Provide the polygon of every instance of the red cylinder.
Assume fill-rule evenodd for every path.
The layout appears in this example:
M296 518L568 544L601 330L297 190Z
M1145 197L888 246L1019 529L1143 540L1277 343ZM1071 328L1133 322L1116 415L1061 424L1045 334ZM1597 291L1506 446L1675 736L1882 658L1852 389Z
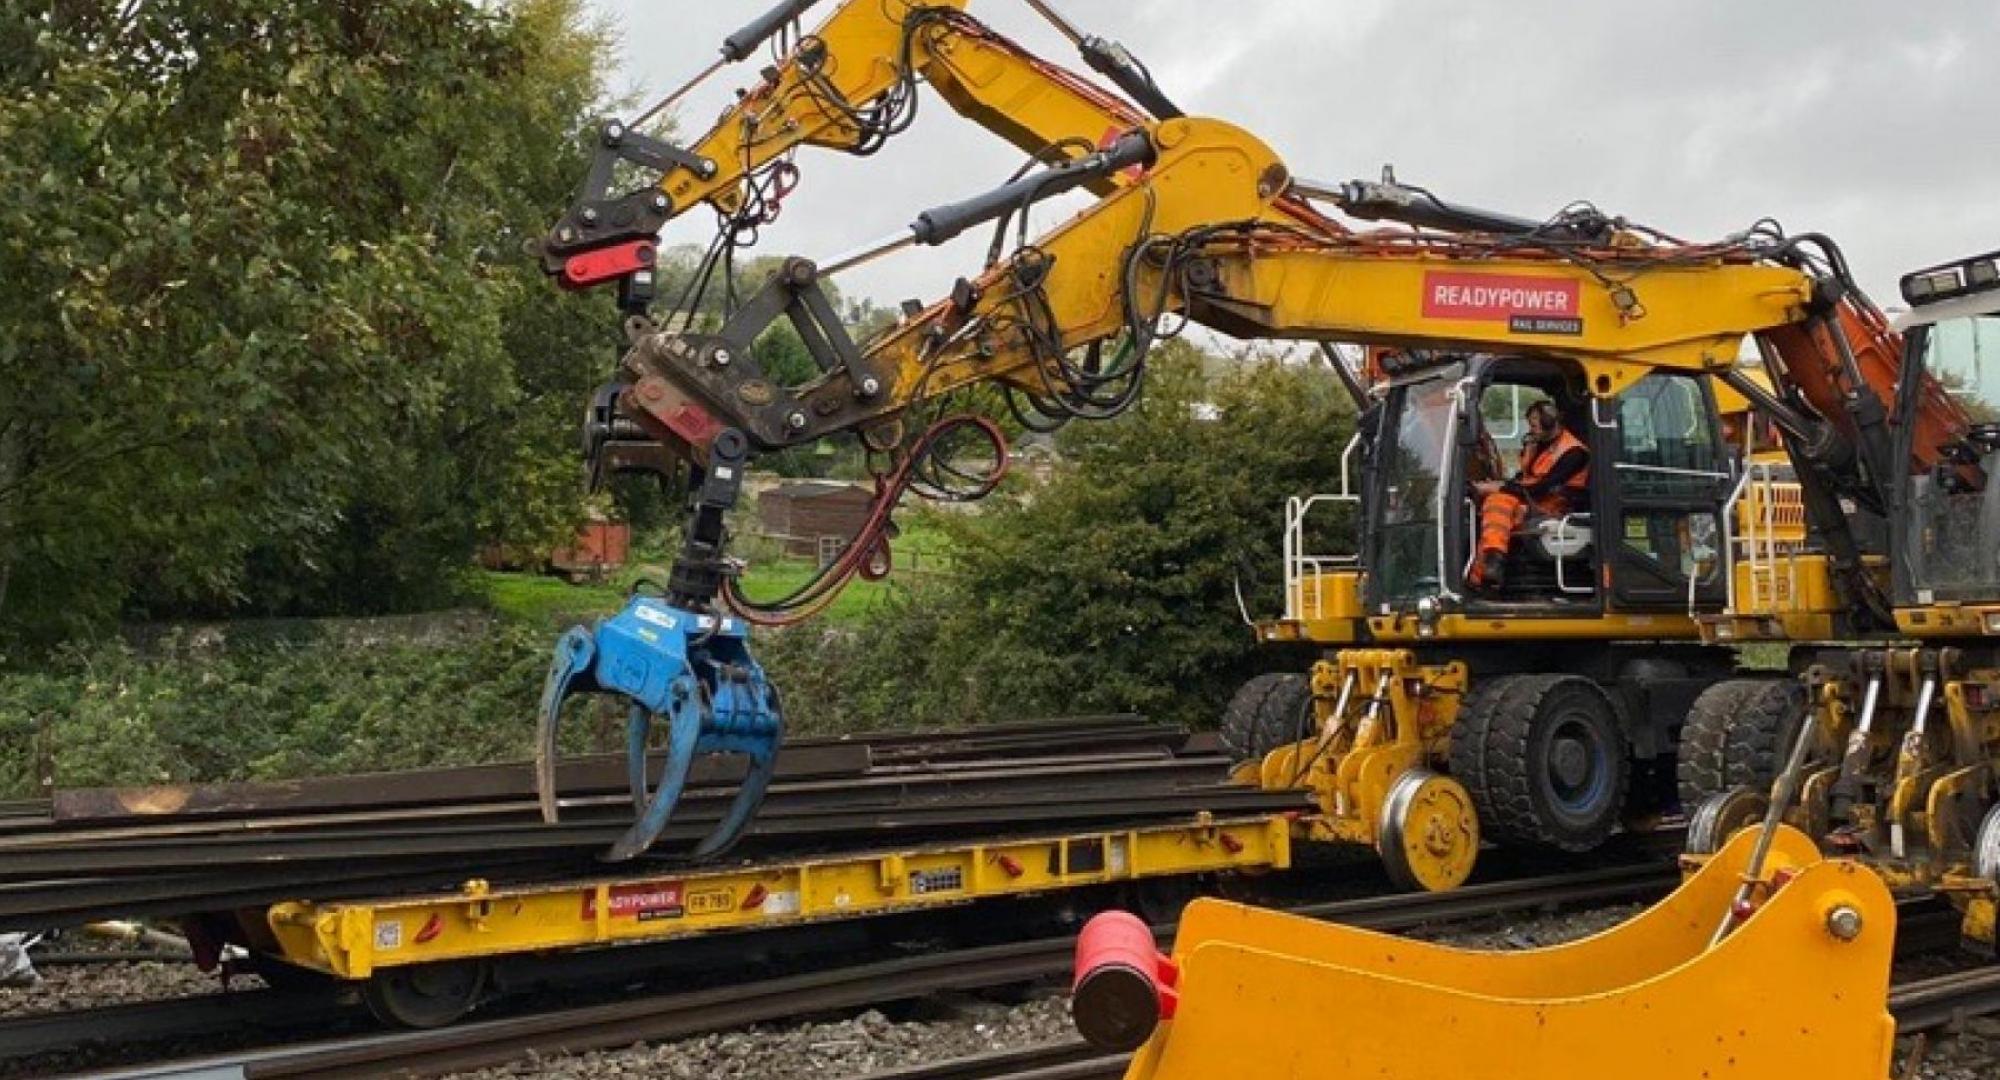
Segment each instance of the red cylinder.
M1144 921L1129 912L1107 911L1090 919L1077 941L1072 996L1073 1022L1086 1041L1103 1049L1125 1052L1135 1050L1149 1039L1161 1020L1172 1017L1177 997L1174 987L1177 974L1171 960L1158 953L1153 933Z

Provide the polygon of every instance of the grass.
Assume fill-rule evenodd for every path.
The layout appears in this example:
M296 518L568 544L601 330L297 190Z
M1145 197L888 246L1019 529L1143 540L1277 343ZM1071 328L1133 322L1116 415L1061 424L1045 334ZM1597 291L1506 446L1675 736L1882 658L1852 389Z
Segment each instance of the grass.
M609 614L621 608L644 564L663 576L670 557L641 556L606 582L572 584L560 578L527 572L476 571L473 580L488 607L507 619L540 624L551 624ZM820 617L835 622L862 620L897 590L920 586L921 575L938 572L949 565L950 541L933 525L918 523L905 528L891 543L896 569L885 582L853 581ZM812 560L752 552L742 582L743 590L753 601L766 602L786 596L807 582L816 569Z

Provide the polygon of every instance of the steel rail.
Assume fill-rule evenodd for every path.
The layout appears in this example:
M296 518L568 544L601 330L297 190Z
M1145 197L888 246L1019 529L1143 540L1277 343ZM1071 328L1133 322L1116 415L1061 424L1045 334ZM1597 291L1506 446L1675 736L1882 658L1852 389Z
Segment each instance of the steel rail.
M53 817L55 825L89 827L117 821L187 821L275 812L298 814L433 805L536 795L531 762L510 762L279 781L66 789L56 791L52 800L27 800L19 805ZM876 764L927 758L1012 757L1035 751L1074 752L1078 746L1123 745L1141 741L1171 748L1189 739L1182 730L1128 713L1068 720L1033 721L954 731L868 733L792 739L779 756L778 775L792 779L854 775ZM619 792L627 786L624 755L589 755L564 761L558 769L559 786L565 791ZM725 758L698 761L690 778L697 787L736 782L744 775L742 763Z
M1967 1018L2000 1013L2000 968L1988 967L1937 976L1893 986L1890 996L1890 1011L1895 1015L1899 1034L1911 1034L1955 1026Z
M355 1007L339 1005L331 992L258 989L196 995L182 998L29 1014L0 1019L0 1063L68 1050L93 1043L133 1042L263 1027L293 1029L317 1025L334 1015L358 1015Z
M533 799L520 798L495 801L443 802L431 805L387 806L371 810L162 820L78 829L76 823L54 822L45 827L0 834L0 851L47 850L88 844L94 847L188 841L211 843L246 837L317 837L343 830L377 825L423 828L429 823L539 822L539 806ZM1225 765L1221 756L1183 756L1123 754L1071 754L1056 758L990 759L929 764L897 764L874 768L841 784L810 786L788 782L773 787L773 797L790 798L828 792L852 793L855 781L886 790L902 785L960 785L969 791L984 782L1052 776L1059 765L1087 771L1100 767L1131 772L1145 766L1164 772L1183 772L1212 781ZM572 815L629 813L630 797L621 790L616 795L565 794L560 805ZM695 788L686 797L690 806L727 801L729 789Z
M828 970L721 989L654 997L459 1025L434 1031L397 1032L222 1056L111 1075L119 1077L165 1077L197 1068L246 1079L370 1077L399 1072L424 1075L496 1065L532 1053L544 1055L675 1039L707 1032L783 1020L809 1013L850 1009L1058 977L1069 971L1075 939L1059 938L951 951ZM1658 896L1679 881L1675 869L1657 865L1619 868L1470 887L1453 892L1306 905L1291 909L1314 917L1383 929L1403 929L1524 909ZM1172 925L1157 928L1161 935L1171 935Z
M0 836L0 847L11 849L89 842L97 843L211 836L374 823L403 823L462 815L514 814L526 818L537 816L535 799L522 794L414 800L407 794L362 807L300 808L280 803L271 807L107 819L52 820ZM1218 779L1226 769L1227 758L1216 752L1135 752L1129 748L1071 747L1065 753L1030 756L955 757L935 764L899 758L840 776L782 774L772 793L811 794L830 791L849 792L857 781L869 788L891 789L898 784L977 786L1044 774L1054 775L1100 769L1119 775L1211 768ZM629 804L624 785L565 790L561 796L564 807L617 806ZM733 793L732 778L709 778L690 788L689 798L724 802ZM432 783L432 774L420 771L398 775L398 783L417 790Z
M1128 1055L1099 1051L1076 1037L1006 1050L994 1051L867 1074L866 1080L984 1080L1004 1076L1018 1080L1069 1080L1074 1077L1092 1077L1105 1074L1106 1069L1114 1067L1122 1074Z
M200 891L203 883L218 882L226 889L256 880L259 872L334 863L324 880L334 885L352 876L433 865L437 856L458 856L477 870L482 856L489 863L541 853L557 857L556 868L586 861L624 831L623 824L497 830L441 838L382 836L343 838L301 849L276 846L231 848L229 858L193 853L176 863L169 852L150 853L139 863L120 860L121 853L79 852L35 859L27 880L0 887L0 914L40 914L31 899L38 885L55 897L98 890L114 894L131 882L138 889L150 882L185 883ZM1299 804L1250 789L1130 796L1067 804L1051 800L776 818L751 837L763 841L869 837L873 847L912 847L974 831L997 842L1022 835L1026 828L1054 821L1081 830L1169 823L1207 812L1215 815L1274 814L1303 809ZM849 850L853 844L804 851L753 844L742 850L770 861L810 856L817 850ZM630 863L632 873L686 871L685 860ZM217 871L221 879L200 872L151 876L144 871L201 870ZM662 835L699 834L699 819Z

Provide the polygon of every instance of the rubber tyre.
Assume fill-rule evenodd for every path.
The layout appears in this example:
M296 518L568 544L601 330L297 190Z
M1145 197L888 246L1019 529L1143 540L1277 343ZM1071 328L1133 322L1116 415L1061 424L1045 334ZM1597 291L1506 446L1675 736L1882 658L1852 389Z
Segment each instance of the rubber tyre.
M1308 676L1298 673L1273 673L1253 677L1240 687L1225 710L1218 735L1234 764L1261 759L1271 751L1299 740L1301 730L1308 737L1316 730L1311 718L1302 719L1309 708L1312 695Z
M1710 685L1695 699L1682 726L1677 749L1676 775L1678 796L1683 812L1691 815L1709 798L1730 790L1725 763L1725 746L1732 720L1737 716L1748 696L1770 680L1731 678Z
M1744 697L1727 729L1723 761L1725 789L1745 786L1763 792L1769 792L1775 779L1785 765L1808 713L1805 686L1796 679L1758 680L1755 689Z
M1530 691L1530 677L1515 675L1481 679L1468 690L1452 729L1448 760L1448 772L1471 792L1483 822L1487 812L1480 794L1489 784L1486 762L1489 730L1494 717L1513 698Z
M1476 766L1459 780L1469 789L1486 835L1499 842L1577 853L1596 849L1616 827L1625 806L1631 771L1630 748L1608 696L1590 679L1566 675L1515 675L1490 698L1478 702L1484 714Z

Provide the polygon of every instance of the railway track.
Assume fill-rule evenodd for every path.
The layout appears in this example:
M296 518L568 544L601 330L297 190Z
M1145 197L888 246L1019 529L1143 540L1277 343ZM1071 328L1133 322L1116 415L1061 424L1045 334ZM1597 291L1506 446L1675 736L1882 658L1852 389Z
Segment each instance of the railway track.
M103 1075L123 1077L162 1077L199 1069L240 1078L345 1078L405 1073L427 1075L499 1064L533 1053L545 1055L668 1040L756 1024L1061 977L1072 963L1073 938L1051 939L934 953L695 992L645 997L606 1004L466 1023L433 1031L387 1032L237 1053ZM1656 865L1605 869L1470 887L1456 892L1334 901L1292 907L1300 914L1389 932L1546 907L1592 905L1657 897L1672 888L1678 877L1671 867ZM8 1027L0 1023L0 1046L8 1045ZM1052 1080L1066 1073L1048 1073L1039 1080Z
M1105 1053L1075 1038L1009 1050L975 1055L912 1067L871 1074L866 1080L988 1080L995 1077L1013 1080L1093 1080L1097 1077L1121 1077L1130 1055Z
M96 1042L137 1042L186 1037L191 1038L247 1029L273 1033L319 1027L342 1015L363 1016L359 1009L339 1006L330 994L261 989L12 1017L0 1021L0 1071L4 1071L8 1059L30 1058Z

